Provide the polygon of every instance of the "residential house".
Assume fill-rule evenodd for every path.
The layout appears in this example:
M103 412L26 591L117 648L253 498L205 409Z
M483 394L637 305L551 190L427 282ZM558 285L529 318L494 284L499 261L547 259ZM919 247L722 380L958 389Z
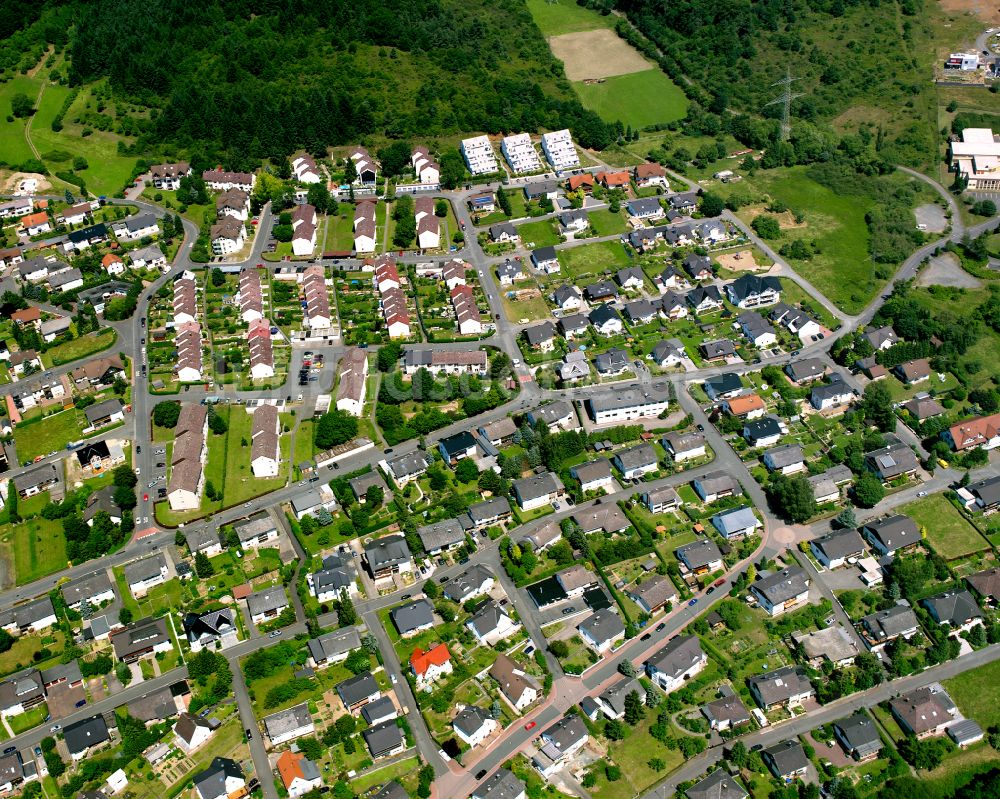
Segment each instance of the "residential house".
M513 481L512 487L519 508L523 511L529 511L550 503L563 492L563 487L557 477L552 472L546 472Z
M185 613L183 620L183 627L185 635L192 651L197 652L206 647L211 649L224 648L237 642L237 626L234 611L228 607L199 614L195 613Z
M493 497L488 500L471 505L467 511L458 517L458 522L465 531L479 531L488 527L509 521L513 514L507 497L500 497Z
M566 235L568 235L585 230L590 226L590 221L587 212L582 209L571 209L564 212L559 215L560 232Z
M797 778L805 776L811 764L802 745L797 738L792 738L764 749L761 753L762 759L774 776L785 783Z
M707 663L707 656L702 649L698 637L691 635L682 635L673 639L647 659L644 664L647 675L667 694L678 688L687 680L701 672Z
M859 653L859 648L853 635L838 623L821 629L807 632L793 632L790 637L806 662L814 668L821 668L824 662L828 662L837 667L844 667L852 664Z
M581 595L597 584L598 578L595 573L591 572L582 565L577 563L558 572L555 576L557 582L563 590L568 598L573 598Z
M780 300L782 287L780 279L775 277L763 277L752 274L745 274L725 286L726 293L731 303L741 309L748 309L772 305Z
M633 388L621 389L611 393L593 396L586 400L586 406L593 421L598 425L627 422L643 418L655 418L668 409L670 405L670 393L655 385L651 388Z
M887 482L902 478L912 478L916 473L919 467L919 462L916 456L909 447L898 441L884 447L865 454L865 467L872 472L883 482Z
M290 605L283 586L274 586L250 594L246 598L247 607L250 613L252 622L257 625L276 619Z
M750 587L751 592L765 612L773 617L800 608L809 601L809 588L811 580L804 570L797 566L792 566L773 573L762 573Z
M592 491L602 491L606 493L612 493L614 486L614 481L612 477L610 461L604 458L599 458L570 468L570 475L580 482L581 492L586 493Z
M672 582L668 577L661 575L653 575L641 583L637 583L625 591L645 613L654 614L669 603L677 601L677 592Z
M916 397L901 405L916 421L922 422L928 419L944 414L947 410L936 400L929 397Z
M696 493L703 502L710 503L725 497L742 495L743 491L736 479L726 472L716 471L694 479L691 484Z
M114 586L103 569L77 581L68 583L62 586L61 591L65 602L70 609L79 612L84 605L94 608L99 607L105 603L114 601L115 597Z
M848 562L863 557L865 552L864 543L859 533L853 529L837 530L810 541L810 548L814 556L826 569L833 569L838 568Z
M887 643L901 637L907 640L919 631L919 623L913 610L905 600L900 600L897 604L887 609L876 612L863 617L858 627L860 633L867 646L874 651L880 651Z
M621 171L613 172L601 171L596 174L597 181L606 189L620 188L627 189L630 183L630 174L626 171Z
M520 133L504 137L501 142L501 150L511 169L516 174L539 172L542 168L541 162L528 133Z
M421 196L416 199L415 204L416 231L418 247L422 250L431 250L440 248L441 244L440 235L440 222L435 213L435 199L427 196Z
M540 324L524 329L524 335L527 342L530 347L541 352L550 352L554 350L554 338L556 331L555 325L550 321L545 321Z
M389 535L375 540L365 545L365 559L372 577L377 580L389 578L398 573L408 573L413 571L413 565L412 556L403 535Z
M417 146L411 155L411 164L414 170L414 174L419 182L427 186L437 186L440 181L440 166L431 156L427 148L422 146ZM493 195L489 195L491 200Z
M212 226L210 232L210 238L213 254L219 256L229 255L239 252L243 247L246 240L246 231L244 223L232 216L222 215Z
M265 512L259 512L246 519L235 523L233 526L241 549L258 549L265 546L277 546L271 543L278 541L279 535L277 526L269 515Z
M216 199L217 215L222 216L229 216L241 222L246 222L250 217L250 194L238 188L232 188L219 195Z
M352 558L348 555L343 553L334 553L324 557L321 570L307 575L307 582L312 592L319 602L323 603L336 601L345 589L350 596L358 594L357 583L357 577Z
M428 466L427 458L417 450L397 457L385 463L388 472L397 486L401 488L426 473Z
M515 226L508 222L494 223L489 228L489 238L495 243L515 243L520 240L520 236Z
M177 511L197 509L200 505L200 496L204 481L203 464L206 456L207 410L204 406L187 403L182 403L179 419L175 429L174 447L172 452L170 480L167 487L167 495L171 510Z
M796 474L805 470L806 466L802 449L798 444L786 444L768 450L764 453L763 460L765 467L771 472L780 473L784 475Z
M404 638L432 628L435 624L433 605L426 598L420 598L396 607L390 612L390 616L399 633Z
M823 411L844 406L852 402L855 397L854 391L835 373L831 378L831 383L814 386L810 394L810 403L815 410Z
M470 799L526 799L526 787L524 782L514 776L512 772L505 768L501 768L482 783L470 793Z
M762 709L768 711L776 707L800 707L804 701L815 696L815 690L807 677L803 668L799 666L786 666L773 671L752 677L748 681L751 693Z
M679 294L672 291L666 291L660 299L659 308L659 313L665 320L674 321L688 317L688 308L686 298ZM679 349L683 354L683 348Z
M665 191L669 191L669 183L666 176L666 170L659 164L654 162L644 163L633 168L633 174L636 185L640 188L661 188Z
M949 695L942 689L923 687L904 695L891 699L889 703L892 715L906 734L911 734L920 739L943 734L948 725L955 720L957 710Z
M379 167L379 163L374 159L364 147L357 146L352 149L349 155L350 159L354 162L356 177L355 183L362 186L373 186L377 181L377 175Z
M501 605L493 599L481 604L475 612L466 623L467 628L482 645L494 646L499 642L509 637L521 629L521 625L512 619L505 606Z
M799 385L823 378L827 374L828 368L824 362L817 358L808 358L790 362L785 368L785 373L792 382Z
M319 769L315 763L307 758L300 752L286 750L280 755L275 764L288 796L294 799L322 786L323 782Z
M666 213L663 207L657 198L653 197L633 199L626 203L626 210L630 217L645 220L650 220L654 221L664 218Z
M777 444L783 433L780 420L774 416L767 416L749 421L744 425L743 436L750 445L755 448L769 447Z
M63 244L64 249L67 253L76 252L81 252L96 244L106 241L108 238L108 231L107 226L103 223L98 223L88 227L73 231L66 236L66 240Z
M450 652L444 643L439 643L438 645L426 651L419 647L414 648L410 658L410 668L416 680L416 687L421 690L429 691L437 680L444 676L452 673L453 669Z
M126 565L124 569L125 580L133 596L138 599L145 596L151 588L164 583L167 579L168 569L166 559L162 553L158 553L136 560Z
M669 486L665 486L658 489L654 489L643 493L641 497L643 503L651 513L657 514L679 509L681 502L676 490Z
M766 410L766 405L762 398L756 393L751 393L730 397L722 401L722 409L730 415L748 420L758 419L763 416Z
M563 336L568 340L572 340L586 335L590 325L588 317L582 314L570 314L559 319L558 326Z
M589 302L596 302L602 300L612 300L618 296L618 290L616 284L609 280L601 280L585 286L584 294Z
M862 534L877 553L881 556L894 554L899 551L904 551L920 544L922 537L919 529L914 521L907 516L897 514L867 523L861 528Z
M737 373L728 372L707 379L703 385L704 390L709 398L714 401L725 399L730 399L739 395L743 392L745 387L741 378Z
M488 360L486 351L407 349L404 354L403 363L405 375L411 376L421 369L425 369L433 375L445 374L450 375L471 374L484 377L488 369Z
M495 732L499 729L499 723L486 711L474 705L467 705L463 707L452 721L452 726L458 738L473 748L481 744Z
M479 563L471 565L464 571L450 580L443 588L443 594L448 598L460 604L464 604L468 600L487 594L492 588L495 583L495 576L486 568Z
M585 643L599 654L603 654L612 648L620 641L624 639L625 633L625 626L618 614L608 607L596 611L578 625L577 629Z
M301 257L310 256L314 253L316 242L318 220L315 207L307 203L297 206L292 213L292 223L293 233L291 241L293 255Z
M604 377L615 376L620 375L629 369L629 353L623 349L615 347L603 353L601 353L595 358L594 365L600 375Z
M713 285L699 286L687 293L686 298L687 302L694 310L696 314L707 314L722 309L723 305L722 297L717 288Z
M584 746L589 739L588 729L579 715L572 713L565 716L542 732L540 749L532 760L534 766L546 777L550 775Z
M679 193L671 195L668 199L671 208L678 211L691 212L696 211L698 191L691 191L689 192Z
M688 359L683 343L678 339L670 339L659 342L651 352L650 357L656 365L663 369L669 368L673 366L683 365Z
M315 731L315 726L307 703L303 702L287 709L274 713L263 718L264 728L272 747L296 738L311 734Z
M23 498L27 498L47 490L56 485L60 482L60 474L54 463L45 463L14 476L12 479L19 496Z
M711 729L721 731L726 731L747 724L751 721L750 713L741 699L727 686L721 686L720 691L720 697L702 706L701 712L708 721Z
M776 331L758 312L750 311L737 317L737 321L747 341L754 347L761 348L773 346L777 341Z
M914 385L930 378L931 371L928 359L923 358L904 362L894 367L892 371L901 381L908 385Z
M194 775L192 779L198 799L227 799L245 794L246 783L242 769L238 763L231 759L217 756L211 762L208 768Z
M369 670L340 682L335 688L346 710L357 717L364 706L379 699L381 692L375 679Z
M961 452L975 448L990 450L1000 445L1000 413L989 416L973 418L956 424L941 432L941 437L955 452Z
M369 726L375 726L382 723L400 717L393 700L388 696L382 696L372 702L368 703L362 707L360 715Z
M66 748L74 763L87 757L97 747L110 740L110 733L102 715L96 715L77 722L65 725L62 731L62 735ZM213 797L207 797L203 796L202 799L213 799Z
M877 757L883 746L879 731L871 717L863 711L858 711L850 717L834 722L834 735L846 753L856 761L863 762Z
M573 175L569 177L566 183L567 190L571 192L581 191L587 194L591 194L594 188L595 183L594 174L587 172L577 175Z
M979 598L980 602L995 608L1000 600L1000 568L993 567L989 569L966 576L965 580L967 584Z
M432 524L419 527L417 533L427 553L431 556L456 549L465 543L465 531L456 518L449 518Z
M983 614L972 595L965 589L948 591L926 598L920 602L928 611L935 622L949 628L950 631L967 631L983 620Z
M155 215L151 213L141 213L129 217L121 221L112 224L112 229L119 240L134 241L159 234L160 230Z
M804 342L810 340L812 336L820 334L823 330L818 321L800 308L795 308L783 302L779 302L774 305L769 315L772 321L782 325L792 333L798 336Z
M526 279L526 275L520 261L507 260L503 263L498 265L497 270L497 277L501 286L512 286L514 282Z
M571 430L580 429L575 412L569 402L563 401L554 401L529 411L526 416L530 425L535 426L540 422L544 422L549 429Z
M625 311L631 324L638 325L649 324L658 316L659 310L662 306L661 303L654 303L644 298L625 303Z
M364 201L356 205L353 219L354 249L357 254L365 254L374 252L376 245L376 207L374 202Z
M453 466L460 460L469 457L475 457L477 450L477 446L475 438L470 431L464 431L438 441L438 449L445 463Z
M626 480L636 479L650 473L655 472L659 469L658 457L655 450L651 444L645 443L615 453L613 460L615 466Z
M349 347L338 366L338 380L336 408L357 417L362 415L365 401L368 370L367 352L357 347Z
M110 638L116 658L123 663L131 663L147 656L169 651L173 648L173 640L164 618L147 618L134 622L111 634Z
M174 742L187 756L196 751L209 740L213 733L213 729L208 721L201 717L184 711L179 714L177 722L173 726Z
M31 237L46 233L51 232L52 226L46 211L41 212L33 213L21 217L20 225L25 235Z
M682 263L684 269L693 280L698 281L707 281L714 279L714 272L711 260L707 255L701 255L692 252L687 255Z
M697 575L709 574L723 569L723 557L721 551L714 541L709 538L702 538L675 550L675 554L679 562L691 573Z
M238 188L248 193L252 192L255 182L255 175L250 173L224 171L219 168L204 171L202 177L210 190L217 191L225 191L232 188Z
M460 335L480 335L483 331L482 318L471 286L465 285L458 285L451 290L450 295L456 318L457 329Z

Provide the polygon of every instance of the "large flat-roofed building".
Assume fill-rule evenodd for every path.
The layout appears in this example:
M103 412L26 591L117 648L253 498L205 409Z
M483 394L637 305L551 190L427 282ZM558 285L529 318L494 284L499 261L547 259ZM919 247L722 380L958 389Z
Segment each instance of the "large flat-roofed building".
M588 399L586 403L590 416L596 424L605 424L658 416L670 406L670 390L656 391L654 385L653 390L639 389L626 389Z
M967 181L967 189L972 190L1000 190L1000 143L991 128L967 128L962 131L961 141L951 141L949 148L949 157L951 168Z

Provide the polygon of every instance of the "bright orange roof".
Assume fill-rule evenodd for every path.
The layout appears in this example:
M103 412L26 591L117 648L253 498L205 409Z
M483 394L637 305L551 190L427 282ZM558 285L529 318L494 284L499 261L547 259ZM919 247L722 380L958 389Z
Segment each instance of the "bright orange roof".
M276 763L281 778L286 789L288 789L296 778L305 778L300 763L304 756L300 753L294 753L290 750L285 750L278 759Z
M27 215L22 218L22 224L24 228L32 227L47 222L48 218L47 214L43 212L36 213Z
M618 172L602 172L597 175L598 179L607 186L627 186L630 181L630 174L626 171L620 171Z
M418 646L413 652L410 659L410 664L414 674L418 676L424 674L431 665L440 666L450 661L450 653L446 645L442 643L426 652Z
M729 412L734 415L744 415L752 411L765 409L765 404L761 398L756 394L750 394L728 400Z
M584 185L590 186L594 186L594 178L592 174L588 173L583 173L585 174L571 176L568 181L568 186L570 190L574 190Z
M122 259L116 255L109 253L102 258L102 266L106 267L111 264L116 263L121 263Z

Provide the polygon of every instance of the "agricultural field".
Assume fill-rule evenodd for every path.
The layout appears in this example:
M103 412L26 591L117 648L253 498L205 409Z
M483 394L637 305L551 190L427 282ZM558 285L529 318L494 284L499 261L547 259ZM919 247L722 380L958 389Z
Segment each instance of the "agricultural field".
M682 90L664 73L657 67L624 75L609 76L597 82L587 81L575 81L573 86L585 107L594 111L605 121L620 121L623 125L639 128L672 122L684 118L687 111L688 101Z
M611 15L603 15L595 11L576 4L575 0L557 0L553 3L546 0L525 0L534 21L544 36L549 37L574 32L602 29L612 29L616 20Z

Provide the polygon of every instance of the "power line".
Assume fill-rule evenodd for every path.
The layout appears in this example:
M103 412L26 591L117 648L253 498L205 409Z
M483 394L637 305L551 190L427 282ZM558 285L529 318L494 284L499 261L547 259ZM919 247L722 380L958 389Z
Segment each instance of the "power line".
M765 107L782 103L781 140L786 142L790 136L791 127L790 118L790 109L792 100L803 96L803 93L793 93L791 90L791 84L800 78L793 78L790 74L790 69L786 67L786 76L770 85L773 87L783 86L784 88L781 95L773 100L765 104Z

